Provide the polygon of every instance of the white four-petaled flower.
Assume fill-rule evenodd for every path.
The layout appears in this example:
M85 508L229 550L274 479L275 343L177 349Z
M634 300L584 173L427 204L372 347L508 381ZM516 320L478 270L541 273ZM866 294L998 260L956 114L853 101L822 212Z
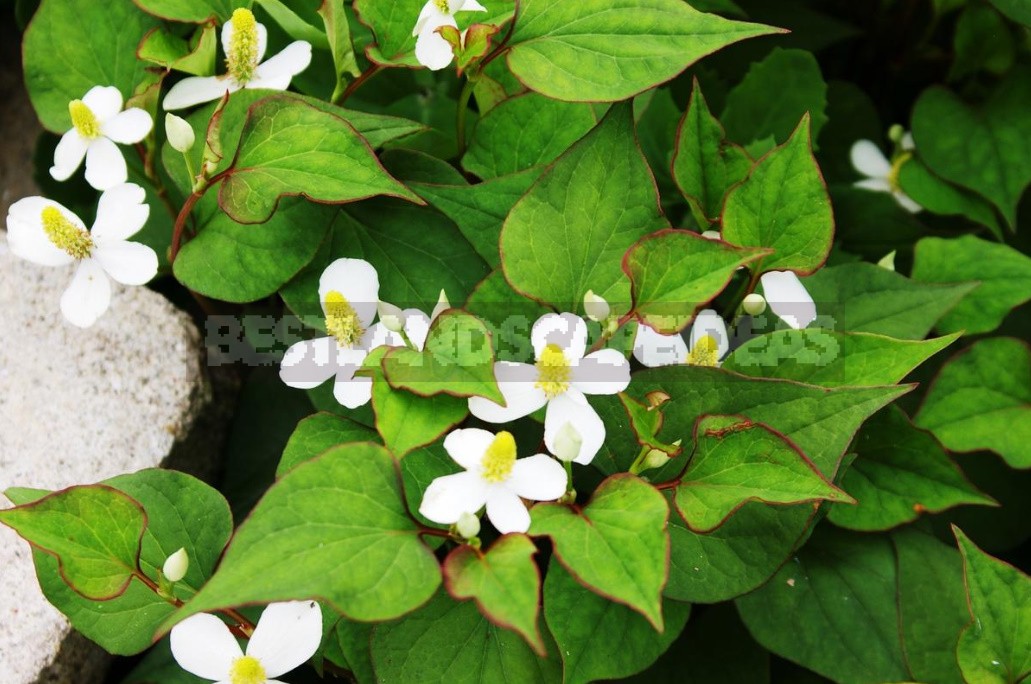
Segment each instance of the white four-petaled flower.
M866 178L855 183L855 187L877 192L884 192L892 194L898 204L911 213L919 213L923 208L902 191L899 182L899 175L903 164L911 158L914 147L912 135L906 132L901 138L899 144L900 150L890 161L875 143L869 140L859 140L851 147L850 156L853 167Z
M689 346L680 334L665 335L642 323L638 327L635 339L633 353L635 358L644 365L650 367L684 364L713 367L717 367L729 350L729 340L725 321L713 309L705 309L698 313L691 327Z
M221 98L226 92L233 93L245 88L256 89L286 90L294 76L302 72L309 66L312 56L312 44L302 40L294 41L276 55L262 62L267 46L267 31L263 24L256 21L252 12L244 8L236 9L231 18L223 27L221 35L222 44L226 57L227 73L221 76L201 77L187 77L173 86L164 98L162 105L165 110L176 110Z
M270 604L262 614L244 652L224 622L216 616L202 613L191 616L171 629L170 644L172 653L179 666L198 677L224 684L283 684L275 678L296 668L309 660L319 647L322 637L322 613L315 601L295 601Z
M412 35L417 36L415 55L418 62L432 70L445 69L453 60L453 47L437 31L440 27L447 26L458 27L453 14L465 11L488 11L476 0L428 0L424 6L413 29Z
M30 197L20 200L10 207L7 219L8 241L13 252L21 258L45 266L59 266L78 262L76 273L60 301L61 310L67 320L80 327L90 327L107 309L110 302L111 289L108 276L125 285L142 285L155 276L158 266L157 254L148 246L127 240L142 228L150 214L143 188L127 182L101 194L94 224L89 231L78 216L60 204L42 197Z
M72 126L62 137L54 151L54 164L50 170L51 177L60 181L66 180L86 161L85 179L94 189L105 190L126 182L128 177L125 159L115 143L132 144L142 141L151 131L153 123L150 115L142 109L132 108L122 111L123 101L121 93L115 86L94 86L80 99L68 103Z
M455 524L466 514L475 514L485 505L487 517L501 534L528 531L531 517L520 497L536 501L550 501L560 498L566 491L567 477L564 468L556 461L543 453L518 460L515 441L511 433L504 431L495 434L482 429L468 428L453 431L444 439L444 447L453 460L464 468L464 472L436 478L425 491L419 511L427 519L442 524Z
M527 415L546 405L544 441L549 450L556 454L556 439L561 429L569 422L582 436L579 454L572 460L581 464L589 464L602 445L605 435L604 425L584 394L617 394L628 387L630 377L628 360L615 349L602 349L585 356L587 340L587 324L573 313L547 314L536 321L531 331L531 341L536 361L534 365L510 362L497 362L494 369L499 388L506 402L505 406L481 397L469 398L469 409L474 416L490 423L506 423Z

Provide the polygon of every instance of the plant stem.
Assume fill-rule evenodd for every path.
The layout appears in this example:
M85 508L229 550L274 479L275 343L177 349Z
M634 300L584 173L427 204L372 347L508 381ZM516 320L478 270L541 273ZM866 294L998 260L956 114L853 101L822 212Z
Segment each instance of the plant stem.
M188 197L176 218L170 247L169 260L170 265L173 264L180 250L186 221L195 205L211 187L228 175L232 168L231 167L209 179L201 188L196 190Z
M643 445L638 455L628 470L629 473L635 475L639 474L640 470L649 451L649 447Z
M357 78L347 86L339 97L333 100L333 104L340 106L356 91L369 80L378 73L383 70L382 66L377 64L373 64Z

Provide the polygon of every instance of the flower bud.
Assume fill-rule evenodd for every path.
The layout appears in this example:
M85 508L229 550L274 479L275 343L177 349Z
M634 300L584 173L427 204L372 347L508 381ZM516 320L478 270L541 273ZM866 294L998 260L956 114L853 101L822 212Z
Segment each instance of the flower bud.
M596 322L601 322L607 319L611 312L608 302L603 298L595 294L591 289L584 296L584 309L587 317Z
M400 333L404 328L404 323L405 317L404 313L399 307L383 301L380 301L378 305L378 313L380 321L389 331L396 333Z
M701 235L704 238L712 240L721 240L721 232L714 230L707 230L701 233Z
M193 146L195 142L195 134L189 123L182 118L171 113L166 113L165 122L165 129L167 138L170 145L176 150L182 153L188 152Z
M443 312L452 307L447 297L444 289L441 289L437 302L431 314L431 321L436 319Z
M888 136L891 141L897 144L901 142L905 134L905 130L901 124L893 124L888 131Z
M481 527L479 517L473 513L463 512L455 524L455 528L459 535L465 539L471 539L475 537L479 534Z
M748 315L756 316L764 313L767 307L767 303L764 297L757 293L751 293L746 296L742 302L742 308Z
M894 249L877 262L877 265L885 269L892 271L896 271L895 264L896 251Z
M185 548L181 548L168 557L163 565L162 572L165 578L169 581L174 583L183 579L187 572L189 565L189 558Z
M658 449L653 449L649 451L644 460L645 468L654 469L660 468L671 460L668 454Z
M567 462L571 462L579 455L582 444L582 435L568 420L558 431L555 438L554 449L555 455L560 461Z

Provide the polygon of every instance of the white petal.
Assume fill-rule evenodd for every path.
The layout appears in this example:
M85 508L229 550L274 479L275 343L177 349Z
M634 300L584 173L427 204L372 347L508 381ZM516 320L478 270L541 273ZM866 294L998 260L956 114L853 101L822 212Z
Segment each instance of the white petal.
M110 303L111 288L109 279L98 262L90 258L81 261L71 282L63 294L60 301L61 310L66 319L74 325L84 328L90 327L107 309Z
M323 337L315 339L301 341L292 345L286 352L281 362L280 377L287 386L300 389L310 389L318 386L337 373L339 367L337 361L337 345L333 337Z
M181 668L201 678L211 680L227 680L234 660L241 657L243 653L227 625L214 615L200 613L189 617L176 625L171 629L170 644L173 656Z
M366 352L381 346L401 347L405 345L403 338L398 334L391 331L384 325L379 322L367 329L358 343L357 347Z
M413 28L411 36L418 36L427 23L432 20L435 25L440 25L440 22L446 15L440 11L434 0L428 0L424 5L416 22Z
M446 68L451 62L453 58L453 48L436 30L445 25L458 27L453 18L445 17L438 22L428 20L419 33L415 47L415 55L418 62L431 70L436 71Z
M536 386L538 375L537 367L527 364L508 362L496 362L494 369L499 388L506 402L505 407L482 397L471 397L468 402L471 414L484 421L494 423L506 423L530 414L542 407L548 400L543 391Z
M264 610L248 643L246 654L259 660L268 677L277 677L298 667L309 660L319 647L322 639L322 612L316 601L292 601L271 604Z
M351 377L347 379L342 379L339 373L334 384L334 398L342 405L351 410L367 404L371 399L372 393L372 379L367 377Z
M569 361L576 361L583 358L586 350L588 331L585 321L580 317L571 313L547 314L538 319L534 324L531 331L531 341L535 354L535 358L539 358L545 347L549 344L555 344L561 348Z
M884 178L868 178L854 183L853 186L862 189L868 190L874 192L892 192L892 187L888 180Z
M475 428L453 430L446 437L443 444L445 449L454 461L467 470L478 471L484 454L495 438L495 434L486 430Z
M915 144L913 136L911 132L905 132L900 141L900 145L903 151L913 151L915 148Z
M536 501L549 501L557 499L565 493L567 482L567 475L562 465L552 457L542 454L538 454L527 458L518 459L514 465L511 474L504 484L508 488L521 497Z
M57 266L69 264L75 260L71 255L54 245L44 231L42 223L42 211L49 206L55 207L73 224L84 229L82 222L75 214L58 203L38 196L24 198L16 202L9 208L7 220L7 240L12 252L19 257L34 263L46 266Z
M850 156L853 167L860 173L871 178L883 178L889 176L891 169L891 164L877 145L869 140L859 140L851 147Z
M722 359L729 350L729 338L725 321L714 309L704 309L697 315L693 323L690 334L690 348L693 350L699 339L707 335L713 337L718 343L718 358Z
M106 138L101 137L93 140L87 149L85 178L91 186L99 190L106 190L120 184L125 183L128 177L126 163L122 154L115 143Z
M486 502L486 509L487 517L496 529L502 534L527 532L531 522L529 513L525 505L515 493L503 487L496 487L491 490Z
M90 141L79 134L77 130L73 128L63 135L55 149L54 158L54 164L50 169L50 174L55 180L63 181L72 176L82 163L89 145Z
M327 294L331 291L338 291L355 310L363 328L369 328L376 315L379 299L379 286L378 275L374 267L368 262L361 259L341 258L332 262L322 273L319 284L319 295L324 311Z
M670 335L662 335L649 326L639 323L636 333L633 352L634 357L641 363L648 367L657 367L684 363L687 357L688 351L686 342L680 334Z
M90 232L93 239L99 244L109 241L123 241L135 235L145 224L149 216L150 208L146 201L146 194L142 187L133 183L123 183L107 190L100 197L96 215L96 219Z
M465 11L487 11L487 9L475 0L457 0L453 12Z
M280 52L256 68L254 75L246 85L247 88L263 88L277 90L285 90L289 85L292 77L304 71L310 64L312 57L312 45L305 41L294 41Z
M241 85L232 78L227 76L211 76L209 77L187 77L175 84L166 95L162 103L162 108L167 111L177 110L219 99L227 92L233 93L241 89Z
M258 42L257 61L260 62L264 56L267 50L267 30L265 26L259 22L256 22L256 29L258 36ZM231 21L227 21L223 26L221 37L223 50L227 55L231 46L232 37L234 33L234 28Z
M123 105L122 95L118 88L113 86L94 86L83 96L82 101L90 110L98 121L102 124L120 112Z
M404 330L406 334L419 351L424 349L425 343L431 323L430 317L420 310L412 308L403 311L404 317Z
M923 207L901 191L897 191L892 193L899 205L911 213L918 213L922 211Z
M140 243L124 241L111 241L96 245L91 256L99 263L110 277L119 282L126 285L142 285L148 282L156 275L158 268L158 256L151 247Z
M101 130L102 134L117 143L124 144L132 144L142 141L150 132L153 127L153 121L148 112L138 108L131 108L119 113L102 124Z
M571 379L571 386L585 394L603 394L607 395L616 394L626 389L630 381L630 364L622 353L614 349L602 349L588 355L582 359L572 368Z
M453 524L465 513L476 514L486 501L487 489L486 482L475 473L463 472L434 479L425 491L419 510L420 514L434 522L442 524Z
M816 318L816 307L812 298L796 274L790 271L771 271L761 275L761 281L767 302L771 310L786 323L793 328L797 329L804 328Z
M546 414L544 440L550 452L555 453L557 436L562 427L568 422L580 433L582 440L580 452L572 461L585 465L590 463L602 446L605 436L605 427L599 416L581 393L575 390L571 390L549 401Z

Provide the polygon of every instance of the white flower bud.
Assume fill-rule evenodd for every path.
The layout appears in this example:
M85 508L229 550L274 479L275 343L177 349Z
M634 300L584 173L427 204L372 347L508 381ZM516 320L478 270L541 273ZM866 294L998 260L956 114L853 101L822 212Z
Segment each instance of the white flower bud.
M721 232L714 230L707 230L701 233L701 235L704 238L712 240L721 240Z
M471 539L475 537L479 534L481 527L479 517L473 513L463 512L455 525L456 531L465 539Z
M163 565L162 572L166 579L171 582L177 582L183 579L187 572L189 565L189 558L185 548L181 548L168 557Z
M595 294L591 289L584 296L584 309L587 317L594 321L599 322L605 321L609 316L611 312L608 302L603 298Z
M889 139L896 144L901 142L905 134L905 130L902 125L896 123L889 128L888 135Z
M389 331L396 333L400 333L404 328L404 323L405 317L404 313L399 307L383 301L380 301L378 305L378 313L380 321Z
M746 296L742 303L742 309L750 315L755 316L764 313L767 307L767 303L764 297L757 293L751 293Z
M436 319L443 312L452 307L447 297L444 289L441 289L436 306L431 313L431 321Z
M165 129L167 138L169 143L173 148L182 153L188 152L193 146L195 142L195 134L189 123L182 118L171 113L166 113L165 122Z
M647 468L654 469L660 468L671 460L668 454L658 449L653 449L649 451L644 460L644 464Z
M885 269L892 271L896 271L895 262L896 252L897 251L893 250L877 262L877 265Z
M579 454L582 446L582 435L568 420L558 431L555 438L555 455L560 461L567 462L573 461Z

